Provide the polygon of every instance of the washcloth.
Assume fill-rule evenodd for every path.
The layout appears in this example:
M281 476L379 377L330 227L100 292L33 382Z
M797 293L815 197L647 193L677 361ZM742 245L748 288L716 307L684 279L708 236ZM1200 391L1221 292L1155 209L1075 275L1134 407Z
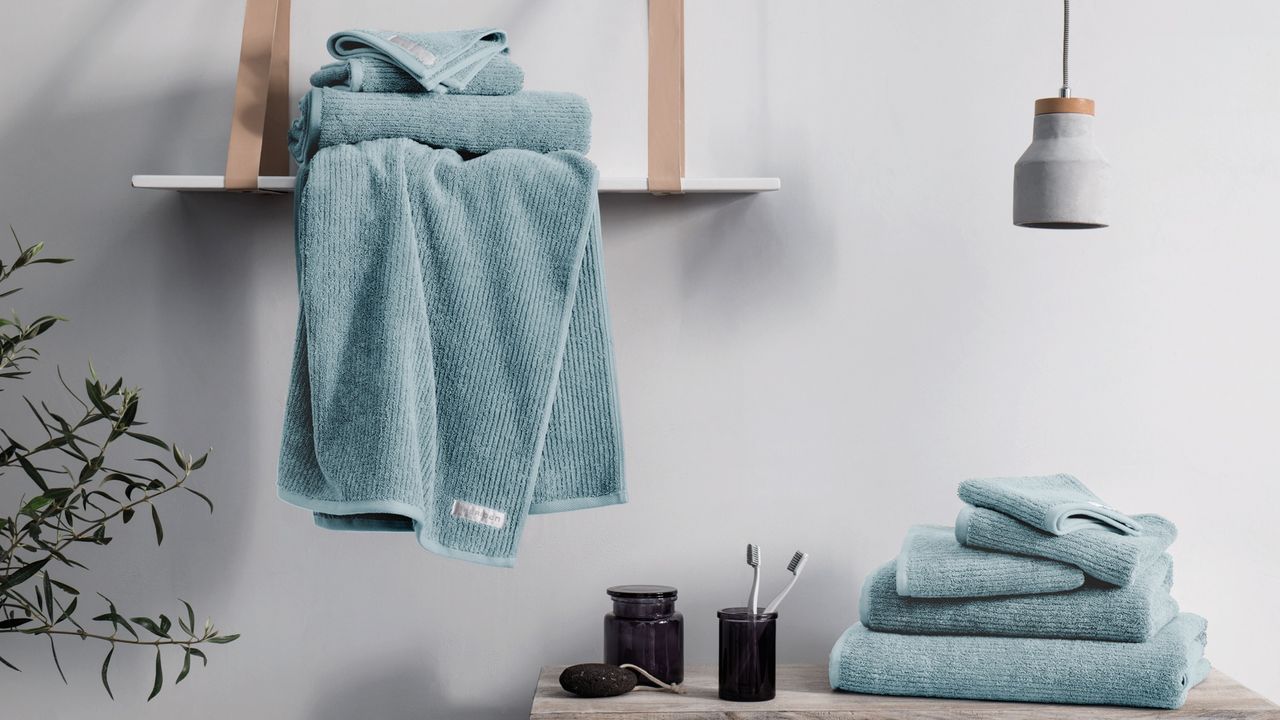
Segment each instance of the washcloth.
M328 38L327 48L334 59L374 58L400 68L427 92L445 92L463 89L497 56L507 51L507 40L504 32L495 28L425 33L407 33L367 30L348 30L335 33Z
M595 167L579 153L499 150L465 162L452 150L436 150L403 138L327 147L311 159L296 202L300 316L282 443L278 487L282 500L314 511L317 524L328 528L413 531L424 549L489 565L512 566L528 513L554 512L625 502L621 437L611 340L604 293Z
M505 96L482 96L387 93L353 93L323 87L309 90L300 103L300 114L290 129L290 147L300 165L322 148L377 139L406 138L438 148L447 148L471 154L482 154L506 147L545 153L563 150L585 153L589 147L591 114L586 100L570 93L522 92Z
M1124 643L1082 640L898 634L871 631L859 623L849 628L832 648L829 667L830 683L834 689L876 694L1057 703L1119 705L1175 709L1183 705L1188 690L1206 677L1210 665L1204 658L1206 620L1196 615L1183 613L1175 618L1146 643Z
M1178 607L1169 592L1172 581L1172 560L1166 553L1144 567L1132 583L1125 587L1115 587L1092 579L1083 587L1073 591L1031 595L973 598L902 598L895 589L895 563L891 562L875 571L864 581L859 606L861 624L872 630L904 633L982 635L1145 642L1178 614Z
M378 92L423 93L427 91L416 79L397 65L379 57L368 56L353 58L325 65L311 75L310 82L314 87L330 87L355 92ZM474 95L506 95L515 93L523 88L524 71L505 54L494 55L464 86L449 89L450 93Z
M995 552L968 547L959 543L952 527L918 525L909 529L896 562L896 591L898 595L917 598L966 597L1031 594L1064 591L1080 587L1086 578L1079 568L1053 560Z
M1001 512L1036 528L1055 535L1062 535L1103 524L1125 534L1139 534L1142 528L1134 519L1105 504L1081 482L1070 474L1034 477L977 479L962 481L958 491L959 498L969 504Z
M1130 584L1140 567L1162 554L1176 538L1177 532L1172 522L1160 516L1151 514L1134 516L1144 529L1142 535L1122 535L1101 524L1064 535L1051 535L994 510L964 506L956 520L956 539L967 546L1053 559L1079 567L1089 576L1119 586Z

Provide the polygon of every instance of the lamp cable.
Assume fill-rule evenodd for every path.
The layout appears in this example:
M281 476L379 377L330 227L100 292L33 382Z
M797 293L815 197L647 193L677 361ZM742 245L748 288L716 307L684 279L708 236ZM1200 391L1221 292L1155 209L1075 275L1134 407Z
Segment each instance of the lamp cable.
M1068 65L1069 55L1070 13L1070 0L1064 0L1063 21L1062 58L1062 86L1060 90L1060 97L1066 98L1071 96Z

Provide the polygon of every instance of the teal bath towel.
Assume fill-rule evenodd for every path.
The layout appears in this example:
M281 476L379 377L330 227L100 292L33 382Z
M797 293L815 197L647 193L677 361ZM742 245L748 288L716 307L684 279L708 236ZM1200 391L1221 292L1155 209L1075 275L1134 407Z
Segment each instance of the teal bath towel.
M1099 524L1064 535L1053 535L1030 526L996 511L967 506L961 510L956 523L956 539L967 546L1053 559L1079 567L1089 576L1111 584L1123 586L1131 583L1139 568L1163 554L1176 538L1177 531L1173 523L1158 515L1137 515L1134 519L1144 527L1142 535L1125 535Z
M1176 709L1184 704L1188 690L1207 676L1210 664L1203 658L1206 623L1202 617L1182 613L1146 643L1127 643L1081 640L897 634L872 631L857 623L848 629L834 645L829 662L830 685L835 689L874 694L1055 703L1118 705Z
M1083 587L1073 591L1030 595L971 598L912 598L899 596L895 587L895 562L890 562L871 574L863 584L859 608L861 623L870 630L919 634L992 635L1004 636L1145 642L1177 615L1179 607L1170 595L1172 579L1172 562L1167 553L1143 568L1134 582L1125 587L1115 587L1092 579Z
M988 551L964 546L957 541L954 529L949 527L919 525L909 529L896 562L896 594L906 597L922 598L969 597L1030 594L1065 591L1080 587L1085 581L1084 573L1077 567L1048 559Z
M621 433L602 267L595 167L578 153L499 150L465 162L452 150L436 150L403 138L324 148L308 162L306 183L298 190L297 228L300 316L281 452L278 489L281 499L315 512L316 523L333 529L414 531L422 547L444 555L497 566L512 566L527 515L625 503Z
M463 90L496 57L508 51L505 33L495 28L480 29L425 33L408 33L367 30L348 30L335 33L329 37L327 47L332 57L339 60L371 58L397 67L410 77L425 91L440 92Z
M290 129L290 147L300 165L322 148L377 139L406 138L438 148L447 148L470 154L481 154L504 148L514 148L546 153L563 150L585 153L589 150L591 114L586 100L570 93L522 92L505 96L488 96L345 92L328 87L309 90L300 103L301 112Z
M428 92L418 81L399 66L379 57L365 56L328 64L313 73L309 82L316 87L330 87L355 92L422 93ZM505 54L494 55L464 86L449 89L450 93L473 95L510 95L523 89L524 71Z
M1138 534L1141 530L1140 524L1130 517L1105 504L1081 482L1070 474L1034 477L975 479L962 481L958 492L960 499L971 505L1001 512L1047 533L1061 535L1103 524L1125 534Z

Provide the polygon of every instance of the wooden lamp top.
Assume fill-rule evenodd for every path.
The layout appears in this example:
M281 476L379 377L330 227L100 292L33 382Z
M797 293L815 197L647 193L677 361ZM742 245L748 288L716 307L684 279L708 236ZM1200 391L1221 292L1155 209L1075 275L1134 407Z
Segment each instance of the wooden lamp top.
M1095 101L1087 98L1069 97L1038 98L1035 102L1035 115L1055 113L1071 113L1095 115Z

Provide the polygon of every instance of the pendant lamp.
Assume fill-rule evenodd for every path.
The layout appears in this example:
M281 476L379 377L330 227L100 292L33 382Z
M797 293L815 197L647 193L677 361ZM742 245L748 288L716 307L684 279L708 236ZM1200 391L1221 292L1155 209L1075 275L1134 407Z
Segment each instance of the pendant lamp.
M1110 186L1110 166L1094 142L1094 100L1072 97L1069 84L1068 65L1070 14L1070 0L1064 0L1062 60L1062 86L1058 97L1036 99L1032 143L1015 164L1013 203L1013 223L1021 227L1052 229L1089 229L1105 227L1109 224L1107 204Z

